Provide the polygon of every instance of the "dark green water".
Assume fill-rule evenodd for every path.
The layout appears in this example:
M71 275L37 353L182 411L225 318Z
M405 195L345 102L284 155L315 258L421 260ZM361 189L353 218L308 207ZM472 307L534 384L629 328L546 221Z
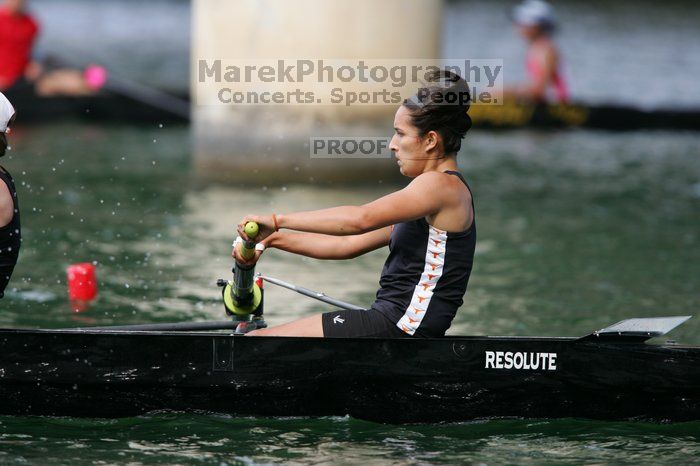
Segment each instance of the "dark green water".
M697 453L700 440L700 423L665 425L590 422L577 420L537 421L506 420L434 426L389 426L364 422L348 418L290 419L279 420L165 414L118 420L100 420L4 418L0 421L0 462L48 464L187 464L240 465L280 463L289 464L558 464L689 464Z
M700 304L700 136L680 133L526 132L476 133L468 138L459 162L475 192L479 238L476 264L467 296L450 333L463 334L581 335L627 317L695 314ZM24 240L20 263L0 308L0 326L47 327L223 318L215 278L228 276L231 263L229 253L235 222L246 212L288 211L366 202L393 189L385 184L345 187L306 185L242 187L210 185L193 177L186 128L104 128L64 125L19 129L13 136L13 150L2 162L18 179ZM420 463L688 463L700 455L700 423L665 425L567 420L549 421L507 420L436 426L385 426L343 418L317 419L235 419L214 415L165 414L118 420L90 420L0 417L0 463L35 464L99 464ZM322 262L269 251L260 263L260 271L358 303L369 303L374 293L386 251L379 251L350 262ZM66 297L65 266L80 261L95 261L101 290L98 302L84 314L71 313ZM268 318L274 325L325 308L285 290L267 289ZM675 330L670 338L700 345L700 317Z

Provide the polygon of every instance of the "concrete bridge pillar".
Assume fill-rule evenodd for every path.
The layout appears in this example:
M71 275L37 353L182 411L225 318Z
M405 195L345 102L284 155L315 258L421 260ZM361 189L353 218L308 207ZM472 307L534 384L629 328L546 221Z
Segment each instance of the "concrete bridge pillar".
M439 59L442 9L442 0L193 0L191 89L193 98L193 135L194 165L198 174L206 179L271 184L293 181L371 181L392 176L397 170L391 159L311 159L309 145L310 137L392 136L393 116L398 104L356 105L332 104L328 98L333 84L313 84L310 79L302 88L315 90L324 102L309 104L244 104L216 102L222 88L257 92L268 85L248 82L214 82L216 60L221 60L222 72L231 64L241 67L250 63L259 69L280 59L293 64L295 60L326 61L349 59L356 63L360 60ZM269 85L284 93L299 87L298 83L275 81ZM232 96L226 90L223 101ZM202 84L202 65L206 79Z

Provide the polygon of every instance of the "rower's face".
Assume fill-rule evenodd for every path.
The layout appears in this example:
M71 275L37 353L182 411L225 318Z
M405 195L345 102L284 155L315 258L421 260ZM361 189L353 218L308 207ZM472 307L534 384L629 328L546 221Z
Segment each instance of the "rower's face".
M531 41L535 39L539 35L540 31L538 26L532 25L517 25L518 33L527 41Z
M422 170L429 155L426 149L424 138L419 135L419 130L413 125L410 113L404 105L400 106L395 115L394 126L395 133L391 140L389 147L396 159L402 174L411 177L415 177L422 173Z

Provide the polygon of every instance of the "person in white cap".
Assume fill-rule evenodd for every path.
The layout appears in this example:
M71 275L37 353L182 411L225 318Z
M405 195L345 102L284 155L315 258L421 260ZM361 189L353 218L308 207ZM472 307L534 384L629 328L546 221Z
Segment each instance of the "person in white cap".
M569 98L569 91L560 69L560 60L557 48L551 36L558 26L552 6L541 0L525 0L512 9L511 17L520 34L528 43L526 66L529 82L506 90L506 95L517 99L538 102L552 101L557 102L567 102Z
M0 166L0 298L4 297L4 292L17 262L21 241L20 215L17 194L13 179L10 174L4 167ZM4 156L8 148L7 136L10 132L10 125L15 119L15 110L4 94L0 93L0 157Z

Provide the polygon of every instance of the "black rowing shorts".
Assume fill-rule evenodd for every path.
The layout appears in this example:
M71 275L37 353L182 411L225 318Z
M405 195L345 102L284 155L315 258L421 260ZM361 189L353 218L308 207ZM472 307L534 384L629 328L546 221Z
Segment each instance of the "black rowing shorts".
M368 310L340 310L322 314L322 321L324 337L377 337L396 338L411 337L402 331L381 312L373 309Z

